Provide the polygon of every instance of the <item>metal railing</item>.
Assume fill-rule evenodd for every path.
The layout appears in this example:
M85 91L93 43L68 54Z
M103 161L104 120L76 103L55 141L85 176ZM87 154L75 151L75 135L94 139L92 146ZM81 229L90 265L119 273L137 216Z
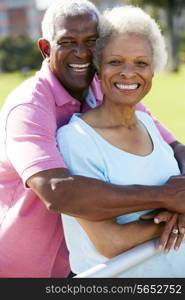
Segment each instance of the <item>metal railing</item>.
M80 273L77 275L72 278L112 278L117 277L129 269L140 263L141 263L152 256L158 253L159 251L156 246L157 246L158 239L155 239L144 243L129 250L113 258L106 261L106 262L97 265L84 272Z

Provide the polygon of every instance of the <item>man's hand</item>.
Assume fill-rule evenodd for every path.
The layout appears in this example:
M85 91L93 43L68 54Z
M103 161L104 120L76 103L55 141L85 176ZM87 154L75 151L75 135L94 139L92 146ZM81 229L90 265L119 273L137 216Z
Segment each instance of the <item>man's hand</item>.
M181 214L185 213L185 175L179 175L175 176L171 176L167 182L165 183L163 192L162 197L164 197L165 200L166 198L165 204L165 208L166 210L176 212Z
M164 249L165 252L168 253L174 244L174 250L178 250L181 244L184 237L185 231L185 214L179 214L164 210L160 211L159 210L148 214L141 216L141 219L145 220L149 219L153 219L156 224L158 224L162 222L166 223L164 227L163 232L159 240L159 244L158 247L160 251ZM177 234L173 233L173 229L179 230Z

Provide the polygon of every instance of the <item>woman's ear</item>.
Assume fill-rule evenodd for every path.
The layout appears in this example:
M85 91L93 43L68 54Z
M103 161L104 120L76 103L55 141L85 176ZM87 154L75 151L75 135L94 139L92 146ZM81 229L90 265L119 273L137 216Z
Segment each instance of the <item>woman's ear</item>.
M38 46L42 55L44 59L50 56L50 44L48 40L44 39L43 40L42 38L38 40Z

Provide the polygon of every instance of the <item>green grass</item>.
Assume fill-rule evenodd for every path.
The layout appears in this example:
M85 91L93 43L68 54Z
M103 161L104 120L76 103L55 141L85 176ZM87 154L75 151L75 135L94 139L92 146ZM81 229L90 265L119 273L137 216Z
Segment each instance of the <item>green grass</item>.
M180 141L185 144L185 66L182 66L180 72L176 74L172 73L163 73L154 77L152 89L143 101L144 103L156 118L160 120L176 137ZM12 73L10 74L0 74L0 106L2 105L8 94L11 91L25 79L25 77L19 73Z
M0 73L0 107L1 107L6 98L8 94L24 80L29 77L23 75L19 72L16 72L12 73ZM30 73L29 76L30 76L34 73Z
M177 139L183 143L185 143L185 66L181 67L181 68L179 73L164 73L156 75L153 80L153 85L151 90L149 94L144 98L143 102L150 110L154 116L158 119L175 135Z

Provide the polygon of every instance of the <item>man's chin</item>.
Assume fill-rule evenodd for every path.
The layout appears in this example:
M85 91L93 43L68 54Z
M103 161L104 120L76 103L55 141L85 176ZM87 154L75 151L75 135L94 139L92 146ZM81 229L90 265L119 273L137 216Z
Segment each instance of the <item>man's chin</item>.
M87 90L85 89L89 88L90 85L93 79L93 77L86 79L88 78L82 79L84 78L76 78L74 77L71 83L71 89L78 90L78 89L83 90L81 89Z

